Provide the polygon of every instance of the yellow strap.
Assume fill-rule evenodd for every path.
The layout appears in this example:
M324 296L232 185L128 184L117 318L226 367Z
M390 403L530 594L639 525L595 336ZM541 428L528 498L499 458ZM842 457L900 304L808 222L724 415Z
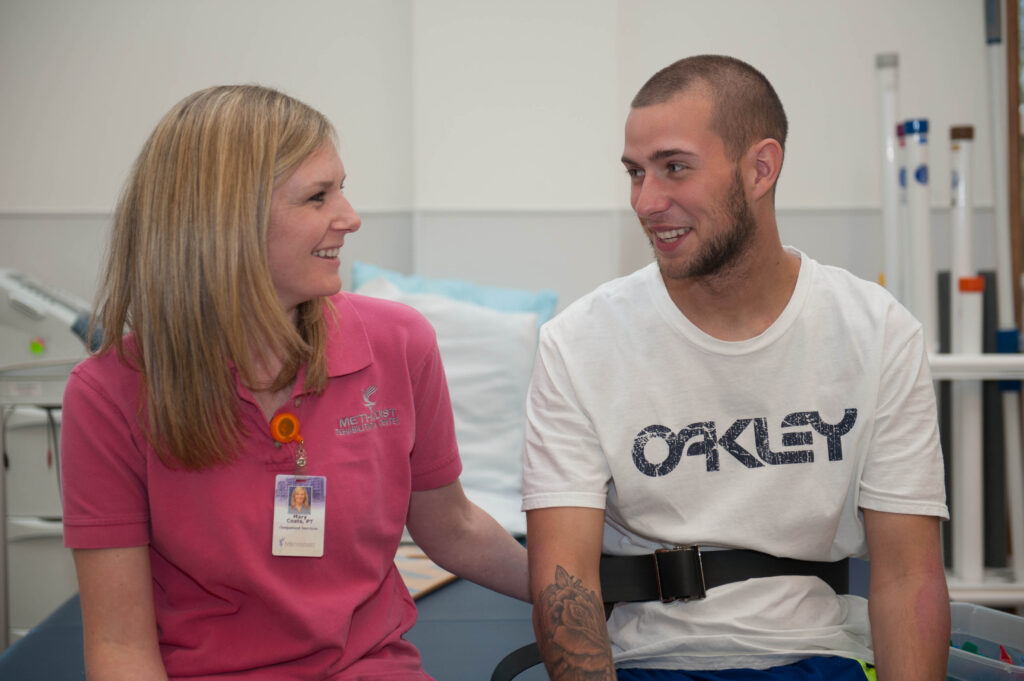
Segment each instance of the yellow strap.
M857 660L861 665L866 677L870 681L877 681L876 671L874 666L867 663L861 660Z

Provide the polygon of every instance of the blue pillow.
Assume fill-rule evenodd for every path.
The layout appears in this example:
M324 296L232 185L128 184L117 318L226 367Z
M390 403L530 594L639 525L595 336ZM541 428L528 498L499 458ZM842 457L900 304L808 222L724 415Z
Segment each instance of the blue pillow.
M428 293L472 303L504 312L534 312L537 316L538 326L549 320L554 314L557 303L557 294L552 290L546 289L536 292L520 289L487 286L456 279L430 278L414 275L406 275L377 266L356 261L352 267L352 288L357 291L360 286L373 279L384 278L406 293Z

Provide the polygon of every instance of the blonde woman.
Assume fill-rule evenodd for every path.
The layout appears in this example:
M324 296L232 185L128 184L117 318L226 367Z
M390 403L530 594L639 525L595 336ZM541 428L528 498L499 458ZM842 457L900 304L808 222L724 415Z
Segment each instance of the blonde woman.
M310 496L307 487L301 486L295 486L291 488L290 497L289 509L291 513L302 514L307 514L311 512L310 501Z
M186 97L161 120L140 153L118 206L97 312L105 333L101 349L75 369L67 386L63 420L64 538L74 552L81 595L87 672L90 679L238 678L259 679L426 679L417 651L401 637L413 625L415 610L393 560L404 527L435 562L461 576L520 599L527 599L526 552L494 521L465 498L457 478L461 470L446 383L432 329L420 315L405 306L340 292L338 252L361 221L343 194L346 172L336 150L334 129L320 113L281 93L257 85L209 88ZM287 512L289 484L309 486L311 513L299 518ZM363 398L373 388L372 408Z

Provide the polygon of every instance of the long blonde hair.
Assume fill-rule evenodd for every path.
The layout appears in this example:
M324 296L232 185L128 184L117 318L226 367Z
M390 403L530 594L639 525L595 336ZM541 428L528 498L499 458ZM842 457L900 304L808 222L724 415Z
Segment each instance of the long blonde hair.
M266 247L271 191L314 151L336 135L325 116L301 102L267 87L245 85L213 87L194 93L175 105L156 127L138 156L116 209L105 273L100 287L97 316L104 331L100 354L113 348L142 373L146 437L167 464L197 470L233 460L244 432L237 415L237 391L231 363L246 386L277 391L292 383L302 365L307 365L305 389L321 392L326 382L324 298L302 303L294 326L283 309L270 276ZM271 385L257 385L259 357L272 357L284 363ZM125 344L123 332L133 333L134 342Z

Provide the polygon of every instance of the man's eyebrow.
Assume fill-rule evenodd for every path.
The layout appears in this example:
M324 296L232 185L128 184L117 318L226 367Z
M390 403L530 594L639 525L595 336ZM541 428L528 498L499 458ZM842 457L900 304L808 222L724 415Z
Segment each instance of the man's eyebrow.
M678 156L696 156L696 154L682 149L672 148L668 149L657 150L649 156L649 161L656 161ZM626 165L640 165L623 154L623 156L620 161Z
M667 158L678 156L696 156L694 152L684 150L684 149L673 148L671 149L659 150L652 154L650 158L652 160L661 160Z

